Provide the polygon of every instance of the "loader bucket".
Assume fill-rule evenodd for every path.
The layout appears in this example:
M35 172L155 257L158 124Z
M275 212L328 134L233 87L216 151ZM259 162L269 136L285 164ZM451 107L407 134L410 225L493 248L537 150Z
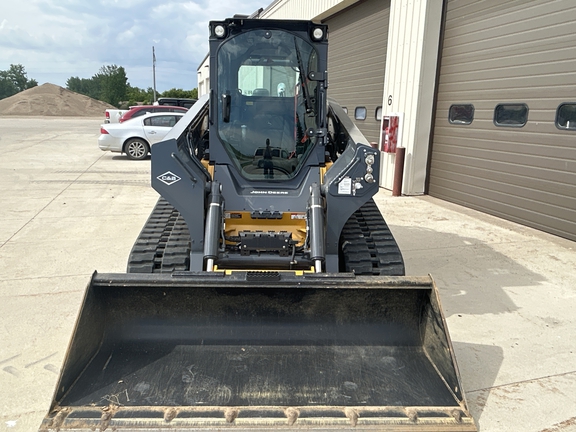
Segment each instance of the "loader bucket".
M219 430L225 427L240 431L310 428L317 430L436 430L476 431L466 405L456 362L435 286L430 277L355 277L350 274L299 275L273 272L187 273L167 275L95 274L89 284L50 409L39 430L44 431L86 431Z

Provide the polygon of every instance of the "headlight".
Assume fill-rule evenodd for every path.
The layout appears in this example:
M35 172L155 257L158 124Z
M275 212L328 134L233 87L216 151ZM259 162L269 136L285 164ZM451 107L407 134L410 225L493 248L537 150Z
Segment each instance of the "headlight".
M316 27L312 32L312 35L313 39L320 41L324 36L324 30L321 28Z
M219 38L223 38L226 34L226 29L224 25L220 24L218 25L216 25L214 29L215 36Z

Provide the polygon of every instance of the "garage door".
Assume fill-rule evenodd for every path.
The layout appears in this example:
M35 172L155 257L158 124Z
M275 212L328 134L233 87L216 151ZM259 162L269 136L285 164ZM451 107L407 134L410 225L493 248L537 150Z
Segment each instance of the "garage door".
M520 0L503 2L466 0L448 0L445 27L428 185L430 195L489 213L571 239L576 241L576 57L573 52L576 45L576 11L573 0Z
M335 99L348 110L349 115L370 142L379 142L380 120L376 118L377 109L382 106L384 77L386 58L390 4L390 0L365 0L323 21L329 26L329 96Z

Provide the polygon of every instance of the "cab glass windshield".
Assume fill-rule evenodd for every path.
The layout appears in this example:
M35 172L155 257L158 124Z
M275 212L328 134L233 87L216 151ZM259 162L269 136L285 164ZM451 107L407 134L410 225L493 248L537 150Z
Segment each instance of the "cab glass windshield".
M316 82L308 79L309 73L318 71L318 57L313 45L290 33L274 30L255 30L235 36L222 46L218 53L218 114L218 134L238 171L248 180L269 180L290 178L296 174L317 140L307 136L306 130L317 127L317 113Z

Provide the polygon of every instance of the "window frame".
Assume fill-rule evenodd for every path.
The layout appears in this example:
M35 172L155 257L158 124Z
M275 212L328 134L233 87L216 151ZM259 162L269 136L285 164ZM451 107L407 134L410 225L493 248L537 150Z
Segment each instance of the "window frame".
M468 103L463 103L459 104L454 104L450 105L448 112L448 122L453 125L464 126L472 124L474 120L475 108L474 104ZM451 114L454 107L471 107L471 118L469 122L467 121L457 121L453 119Z
M496 127L515 128L522 128L527 124L529 116L529 106L525 103L500 103L495 106L494 111L493 122ZM497 121L497 115L498 109L506 106L510 107L513 106L517 106L524 107L526 112L525 119L524 123L520 124L510 124L502 123Z
M354 118L355 120L364 121L367 119L368 110L367 110L366 106L356 106L354 112ZM358 115L359 110L364 110L364 114L363 118Z
M555 125L557 129L564 131L576 131L576 121L574 121L574 125L569 127L559 125L558 120L560 112L560 110L563 106L570 105L576 107L576 102L561 102L563 103L559 104L556 110L555 119ZM568 120L567 123L569 122Z

